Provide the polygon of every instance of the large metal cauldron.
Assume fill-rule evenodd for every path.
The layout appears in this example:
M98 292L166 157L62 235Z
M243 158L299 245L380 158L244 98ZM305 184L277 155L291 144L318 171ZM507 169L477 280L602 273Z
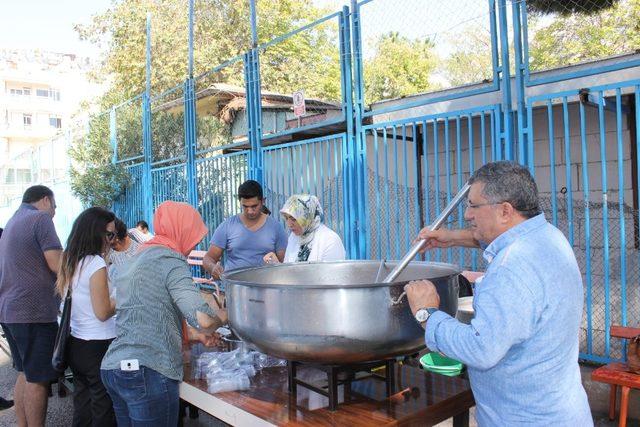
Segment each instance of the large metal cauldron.
M343 364L379 360L400 355L412 354L424 347L424 332L412 316L406 297L402 297L404 285L410 280L429 279L435 283L441 302L440 308L455 317L459 286L457 279L459 271L456 266L440 263L411 262L393 284L375 283L377 277L384 277L396 264L389 261L378 275L380 261L344 261L337 262L284 264L235 270L224 274L221 280L225 283L230 325L238 336L265 353L290 360L328 364Z

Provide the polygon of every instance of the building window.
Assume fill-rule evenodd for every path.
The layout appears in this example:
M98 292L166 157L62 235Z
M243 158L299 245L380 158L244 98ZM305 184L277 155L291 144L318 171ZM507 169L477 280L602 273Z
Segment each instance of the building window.
M55 128L59 129L62 127L61 122L61 118L57 117L50 117L49 120L50 126Z
M56 101L60 101L60 91L57 89L36 89L36 94L38 97L49 98L52 100Z
M26 96L30 96L30 89L31 88L25 87L21 90L23 91L23 95Z
M32 124L32 115L30 114L23 114L23 124L25 128L30 128Z
M10 89L10 95L15 96L22 96L23 94L23 90L21 89Z

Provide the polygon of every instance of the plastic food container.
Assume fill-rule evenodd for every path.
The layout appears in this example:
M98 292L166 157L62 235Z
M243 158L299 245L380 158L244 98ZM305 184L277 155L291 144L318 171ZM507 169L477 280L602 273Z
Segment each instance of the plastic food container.
M460 374L463 368L463 364L457 360L446 357L436 352L430 352L420 358L420 362L424 369L428 371L448 376L456 376Z

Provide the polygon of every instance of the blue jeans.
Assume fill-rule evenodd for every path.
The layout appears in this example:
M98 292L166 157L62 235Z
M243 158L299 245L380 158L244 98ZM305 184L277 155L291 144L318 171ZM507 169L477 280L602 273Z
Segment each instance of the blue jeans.
M174 427L178 424L179 406L179 381L171 379L147 367L141 366L138 371L123 371L119 369L109 370L101 370L101 378L112 400L118 426Z

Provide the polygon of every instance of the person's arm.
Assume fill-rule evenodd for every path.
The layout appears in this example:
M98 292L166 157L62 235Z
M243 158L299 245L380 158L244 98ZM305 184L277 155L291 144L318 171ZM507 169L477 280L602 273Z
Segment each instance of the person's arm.
M110 298L108 284L106 268L102 267L96 271L91 275L89 283L90 287L90 297L93 310L96 317L101 321L105 321L112 317L115 313L115 300Z
M288 237L281 224L277 223L276 233L275 252L278 260L282 263L284 260L286 250L288 242Z
M43 252L48 268L53 272L57 274L59 270L61 262L61 258L62 250L58 249L50 249L52 250L47 250Z
M39 216L34 229L36 239L44 256L48 267L53 273L57 274L59 270L61 262L62 247L58 237L51 217L47 214L43 214Z
M222 309L214 310L201 296L191 277L191 273L186 263L178 264L178 260L171 260L171 262L176 262L176 266L170 270L167 276L167 287L173 301L189 325L195 328L215 329L220 326L226 323L227 317L226 310Z
M223 271L223 269L220 263L224 251L227 246L228 236L229 218L220 224L215 230L211 239L210 246L207 252L203 258L203 268L212 275L213 279L219 279Z
M458 229L452 230L444 228L432 231L427 226L420 231L418 238L419 239L427 240L421 252L435 248L447 248L455 246L474 248L479 248L480 244L473 236L471 229Z
M223 249L217 246L212 244L207 252L203 258L203 267L206 271L210 273L214 279L219 279L223 271L224 271L222 267L219 262L222 257L223 253Z
M486 277L481 288L474 296L475 315L470 325L463 324L442 311L438 311L432 314L427 321L425 335L427 347L432 351L437 351L462 362L476 369L485 370L492 368L502 360L511 347L529 338L534 331L538 316L538 303L535 296L521 278L506 268L501 267Z

